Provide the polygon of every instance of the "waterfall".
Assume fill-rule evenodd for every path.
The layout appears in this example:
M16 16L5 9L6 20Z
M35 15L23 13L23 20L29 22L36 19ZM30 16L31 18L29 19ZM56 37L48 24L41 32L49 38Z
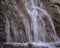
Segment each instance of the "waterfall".
M42 40L42 41L46 41L46 35L47 35L46 27L45 24L47 24L45 23L43 18L46 17L48 21L49 21L51 28L52 31L50 32L49 33L54 40L55 41L59 40L59 38L57 37L56 32L54 27L53 22L50 16L46 10L44 10L44 8L42 4L38 3L41 2L40 0L26 0L24 1L24 4L28 13L30 15L31 20L32 21L31 24L34 27L32 29L33 29L33 33L34 33L34 39L35 41L41 41ZM41 36L39 36L39 32ZM39 37L41 38L39 39ZM38 6L38 5L40 5ZM40 20L40 21L39 20ZM39 21L39 22L38 22ZM39 30L38 29L39 29ZM44 34L44 35L43 35Z
M6 24L5 29L7 36L6 34L6 39L7 43L5 44L13 44L18 45L19 44L27 46L28 43L30 43L35 46L39 47L42 46L50 48L55 48L55 45L53 45L58 43L59 42L56 42L60 40L57 35L55 29L53 22L53 21L50 15L47 11L46 9L45 11L45 7L42 1L40 0L18 0L20 1L16 0L12 0L10 1L11 3L10 5L8 0L6 0L7 5L10 10L11 8L11 12L13 13L10 13L14 15L9 16L7 17L11 17L11 20L8 20L10 19L6 17Z

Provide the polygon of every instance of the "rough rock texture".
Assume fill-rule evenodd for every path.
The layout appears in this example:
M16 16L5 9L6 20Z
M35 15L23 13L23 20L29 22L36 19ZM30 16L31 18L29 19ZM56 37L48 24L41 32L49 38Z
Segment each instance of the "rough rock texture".
M54 3L57 2L55 3L60 3L60 0L49 0Z
M5 38L6 40L5 34L6 36L5 31L5 15L3 13L5 10L4 11L5 7L4 6L6 5L2 5L2 2L0 0L0 42L5 42L6 41Z
M43 2L44 4L46 9L51 16L52 20L53 19L56 31L57 34L60 38L60 15L58 11L57 10L57 9L53 3L52 4L49 2L44 0Z

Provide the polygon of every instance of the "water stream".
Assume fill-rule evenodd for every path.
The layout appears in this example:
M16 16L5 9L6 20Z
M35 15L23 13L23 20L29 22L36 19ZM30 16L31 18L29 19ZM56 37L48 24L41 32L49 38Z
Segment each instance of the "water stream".
M60 43L58 41L60 40L57 35L55 29L52 18L51 17L47 11L46 9L45 11L45 6L44 6L42 1L40 0L18 0L20 1L16 0L18 1L12 0L11 1L11 3L9 7L9 2L10 1L6 0L7 6L12 9L12 12L14 17L11 16L12 20L9 20L7 15L6 20L6 30L5 30L7 35L6 38L6 44L10 44L19 45L19 44L27 46L28 42L29 43L36 47L37 46L38 47L42 46L50 48L56 48L54 44ZM22 28L26 29L24 30L20 28ZM20 26L23 26L19 28L18 27ZM21 24L20 22L22 22L22 25Z

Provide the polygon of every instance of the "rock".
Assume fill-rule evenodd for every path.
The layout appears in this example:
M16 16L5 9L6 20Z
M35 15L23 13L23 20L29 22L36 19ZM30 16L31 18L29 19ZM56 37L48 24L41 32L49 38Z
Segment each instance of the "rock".
M48 1L43 1L44 4L46 9L50 15L53 20L55 27L57 35L59 36L59 37L60 39L60 35L59 35L58 34L60 34L60 14L58 13L57 8L51 6L51 3L47 2ZM53 4L52 4L53 6L55 5Z
M50 2L54 3L57 2L55 3L60 3L60 0L50 0Z
M5 6L4 8L5 4L2 4L2 1L5 2L2 0L0 0L0 44L2 42L6 42L6 38L5 27L5 15L3 13L5 9Z

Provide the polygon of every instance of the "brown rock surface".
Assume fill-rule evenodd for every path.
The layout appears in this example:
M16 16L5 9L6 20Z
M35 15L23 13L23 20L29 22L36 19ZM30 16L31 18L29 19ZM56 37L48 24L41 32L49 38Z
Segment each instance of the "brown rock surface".
M43 2L45 6L46 9L50 15L54 22L55 27L57 35L60 37L60 14L58 12L56 7L53 6L55 5L50 3L50 2L43 0Z

